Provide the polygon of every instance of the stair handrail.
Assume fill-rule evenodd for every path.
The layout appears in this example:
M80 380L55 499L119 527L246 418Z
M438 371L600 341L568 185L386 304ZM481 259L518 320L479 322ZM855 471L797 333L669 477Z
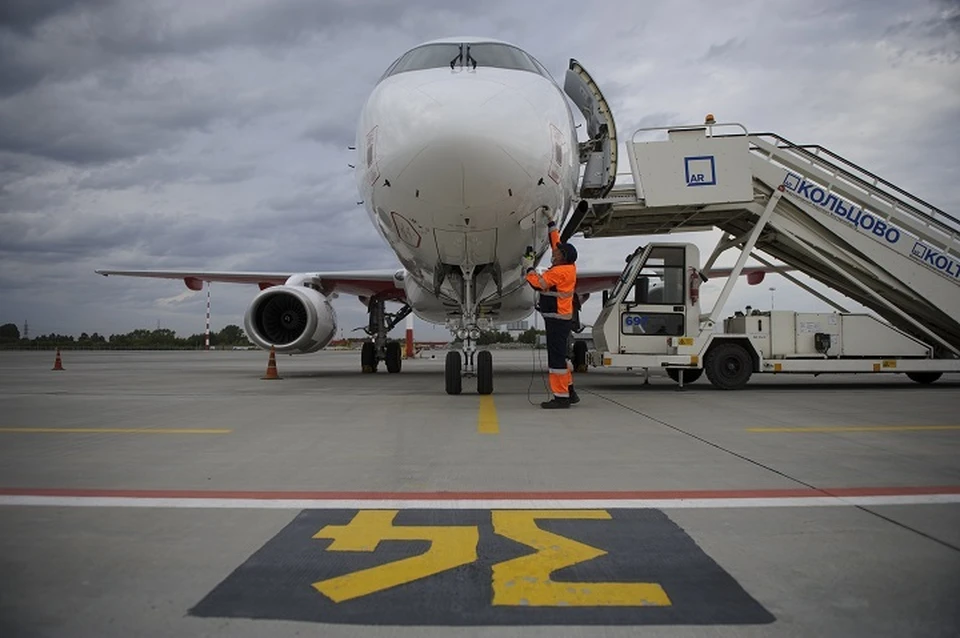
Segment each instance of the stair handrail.
M817 145L798 145L777 134L771 133L751 133L750 137L771 138L777 141L773 145L776 149L793 150L808 158L815 164L828 167L868 192L875 190L881 185L894 193L884 193L895 198L899 195L911 201L904 201L898 198L898 202L908 212L939 226L955 237L960 230L960 220L920 198L854 163L827 148ZM851 168L873 180L873 184L849 170ZM818 151L822 152L844 166L840 166L821 156ZM919 209L917 205L924 207L931 212Z

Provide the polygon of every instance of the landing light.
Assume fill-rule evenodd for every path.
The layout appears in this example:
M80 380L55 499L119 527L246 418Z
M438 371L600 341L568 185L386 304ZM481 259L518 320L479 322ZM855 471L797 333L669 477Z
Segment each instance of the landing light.
M474 328L470 330L470 338L476 340L481 336L481 333L479 329Z
M467 329L463 328L459 328L456 332L456 334L457 338L461 340L465 339L468 335L468 333Z

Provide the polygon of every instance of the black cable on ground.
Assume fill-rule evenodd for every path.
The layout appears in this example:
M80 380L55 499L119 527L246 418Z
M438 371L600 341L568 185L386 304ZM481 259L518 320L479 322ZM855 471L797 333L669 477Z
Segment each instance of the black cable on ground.
M527 400L531 405L538 406L539 404L532 400L531 395L532 387L536 373L539 369L545 392L547 388L547 382L543 375L542 354L537 347L537 318L534 314L534 340L531 349L531 375L527 390Z
M827 490L818 487L791 475L711 441L631 407L610 398L589 390L582 389L580 390L586 392L682 434L763 469L832 498L842 498L831 493ZM852 507L932 541L956 552L960 552L960 547L884 515L865 506L850 503Z

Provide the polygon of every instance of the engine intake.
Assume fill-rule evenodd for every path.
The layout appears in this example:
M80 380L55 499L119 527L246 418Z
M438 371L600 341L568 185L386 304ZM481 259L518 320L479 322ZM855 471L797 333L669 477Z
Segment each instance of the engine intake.
M301 354L315 352L326 346L336 334L337 325L335 313L328 299L318 291L304 286L283 285L268 288L257 295L248 309L244 320L247 336L257 345L266 349L274 347L278 353Z

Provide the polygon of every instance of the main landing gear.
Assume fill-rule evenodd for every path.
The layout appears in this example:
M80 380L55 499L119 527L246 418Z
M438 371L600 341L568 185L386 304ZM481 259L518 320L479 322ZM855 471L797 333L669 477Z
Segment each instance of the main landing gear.
M387 313L385 299L374 295L367 302L369 318L368 326L362 329L373 339L363 343L361 351L361 367L363 373L376 373L380 361L384 362L389 373L400 373L402 362L402 348L399 342L387 340L387 336L391 330L411 312L410 306L405 304L402 308L395 313Z

